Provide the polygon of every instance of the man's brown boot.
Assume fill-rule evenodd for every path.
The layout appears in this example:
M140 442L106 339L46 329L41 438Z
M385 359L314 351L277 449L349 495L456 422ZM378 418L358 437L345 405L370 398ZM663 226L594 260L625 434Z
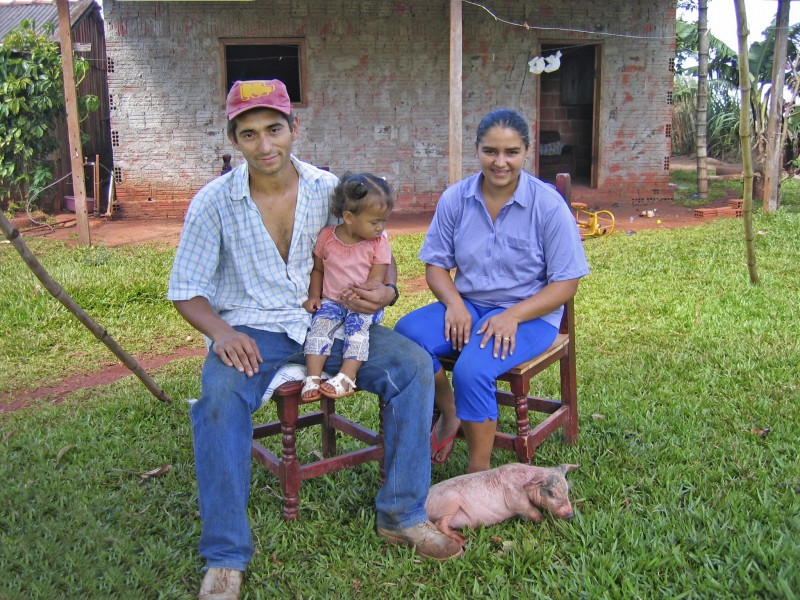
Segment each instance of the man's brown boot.
M391 544L404 544L414 546L418 554L423 557L443 561L451 558L463 556L463 548L454 540L440 532L429 520L415 526L400 530L388 530L377 527L377 534L387 540Z
M243 572L235 569L210 567L204 576L198 596L199 600L238 600L243 577Z

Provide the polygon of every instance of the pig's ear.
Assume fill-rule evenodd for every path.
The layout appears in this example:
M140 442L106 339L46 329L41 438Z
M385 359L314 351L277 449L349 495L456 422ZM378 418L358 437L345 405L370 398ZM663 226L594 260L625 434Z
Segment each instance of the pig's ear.
M562 464L557 467L558 472L559 471L565 475L569 472L579 468L580 464Z

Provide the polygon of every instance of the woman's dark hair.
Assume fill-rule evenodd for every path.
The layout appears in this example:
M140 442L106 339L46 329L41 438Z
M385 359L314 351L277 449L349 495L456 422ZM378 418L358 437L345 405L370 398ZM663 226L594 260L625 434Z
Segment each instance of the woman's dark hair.
M331 213L338 218L342 218L344 212L347 211L357 215L367 206L377 206L392 210L394 201L392 189L385 180L370 173L353 173L347 172L342 176L340 181L333 191L330 204Z
M478 126L476 138L476 146L478 146L483 138L490 129L497 126L504 128L509 128L515 130L520 136L524 143L526 150L530 147L530 132L528 124L524 118L517 111L505 108L501 108L492 111L482 118Z

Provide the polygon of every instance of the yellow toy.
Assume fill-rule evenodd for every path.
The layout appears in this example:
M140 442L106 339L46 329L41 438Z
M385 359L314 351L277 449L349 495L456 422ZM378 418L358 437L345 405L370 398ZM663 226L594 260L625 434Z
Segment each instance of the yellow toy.
M607 210L592 211L588 209L588 205L580 202L571 202L570 204L575 213L575 218L579 231L582 240L588 237L605 237L609 235L613 232L615 224L615 219L613 214Z

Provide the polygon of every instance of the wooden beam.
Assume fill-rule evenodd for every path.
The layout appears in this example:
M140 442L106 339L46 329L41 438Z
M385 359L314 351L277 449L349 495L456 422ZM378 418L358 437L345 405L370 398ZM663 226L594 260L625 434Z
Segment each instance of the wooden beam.
M449 150L450 154L449 171L449 177L450 185L462 179L462 154L463 150L462 109L462 48L463 44L462 5L461 0L451 0L450 5L450 94L449 117Z
M58 19L59 39L60 41L67 121L68 138L76 216L77 220L79 245L91 245L88 217L84 173L84 162L80 138L80 132L77 102L77 93L74 74L69 7L69 0L56 0ZM96 197L95 202L100 201Z

